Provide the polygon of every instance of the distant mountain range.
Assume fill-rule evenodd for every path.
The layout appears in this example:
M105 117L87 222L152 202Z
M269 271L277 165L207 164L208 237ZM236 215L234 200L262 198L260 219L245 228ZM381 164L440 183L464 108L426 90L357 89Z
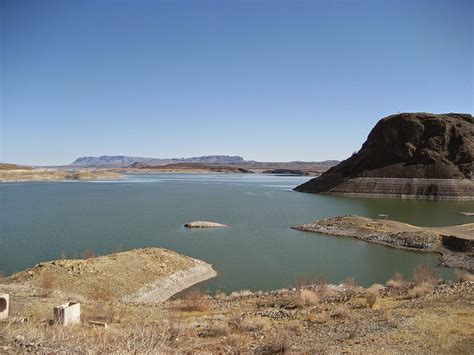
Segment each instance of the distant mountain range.
M258 172L275 169L299 169L305 172L318 173L322 172L339 163L337 160L329 160L321 162L305 162L301 161L283 162L261 162L250 160L246 160L240 156L216 155L204 156L185 158L171 158L165 159L159 158L139 157L120 155L115 156L101 156L95 157L91 156L78 158L68 166L73 167L104 168L118 168L143 169L162 166L181 164L195 164L213 166L230 166L247 169Z
M215 155L186 158L178 158L164 159L156 158L138 157L119 155L117 156L103 156L95 157L91 156L78 158L70 164L71 166L92 167L127 167L134 164L141 166L149 165L150 166L156 166L172 164L185 163L208 164L235 164L244 162L243 158L239 156Z

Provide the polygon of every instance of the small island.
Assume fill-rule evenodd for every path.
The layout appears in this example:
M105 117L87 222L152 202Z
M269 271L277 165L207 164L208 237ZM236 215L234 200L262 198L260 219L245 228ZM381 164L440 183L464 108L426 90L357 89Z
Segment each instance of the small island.
M186 223L184 226L187 228L212 228L227 227L227 225L214 222L206 221L191 221L193 222Z

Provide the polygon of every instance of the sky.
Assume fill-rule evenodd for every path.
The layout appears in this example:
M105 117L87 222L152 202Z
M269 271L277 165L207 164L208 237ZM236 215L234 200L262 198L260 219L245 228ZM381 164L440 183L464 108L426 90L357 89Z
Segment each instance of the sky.
M0 161L34 165L68 164L79 156L126 155L165 158L219 154L240 155L249 160L275 161L344 159L360 148L374 124L385 115L408 111L472 113L474 104L473 1L367 0L326 1L236 0L132 0L0 0L1 41L0 56Z

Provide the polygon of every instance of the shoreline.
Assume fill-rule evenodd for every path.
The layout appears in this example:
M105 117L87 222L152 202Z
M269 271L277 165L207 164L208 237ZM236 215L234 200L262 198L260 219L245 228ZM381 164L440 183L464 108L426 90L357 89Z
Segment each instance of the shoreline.
M109 170L105 171L97 170L75 170L41 169L18 169L16 170L0 170L0 183L36 182L55 182L78 181L86 181L120 179L124 176L117 172Z
M123 296L122 301L132 303L152 304L161 303L169 299L175 295L191 287L204 281L208 280L217 276L217 273L210 264L194 258L195 266L189 269L177 272L159 279L152 283L144 286L132 295Z
M474 223L448 227L419 227L392 220L374 219L351 215L346 216L323 219L290 227L296 230L327 235L331 236L352 238L375 244L397 249L437 254L440 260L440 265L448 267L464 269L470 271L474 271L474 259L473 255L474 243L474 237L470 238L465 235L474 228Z

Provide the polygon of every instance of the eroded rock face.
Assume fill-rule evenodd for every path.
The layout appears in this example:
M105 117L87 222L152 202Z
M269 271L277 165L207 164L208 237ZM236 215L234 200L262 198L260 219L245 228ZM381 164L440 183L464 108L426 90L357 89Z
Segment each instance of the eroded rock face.
M474 119L472 115L466 114L455 114L403 113L382 118L373 129L360 151L318 177L294 189L298 191L318 193L334 193L371 194L370 185L362 189L359 184L351 184L352 179L361 178L379 178L378 184L384 184L384 179L405 179L402 184L410 184L412 179L441 179L468 180L467 184L471 186L474 175ZM448 196L441 183L428 189L423 188L423 196L439 197ZM474 188L463 188L455 193L460 196L470 196L474 198ZM337 191L340 184L345 184L344 192ZM398 193L387 191L391 196Z

